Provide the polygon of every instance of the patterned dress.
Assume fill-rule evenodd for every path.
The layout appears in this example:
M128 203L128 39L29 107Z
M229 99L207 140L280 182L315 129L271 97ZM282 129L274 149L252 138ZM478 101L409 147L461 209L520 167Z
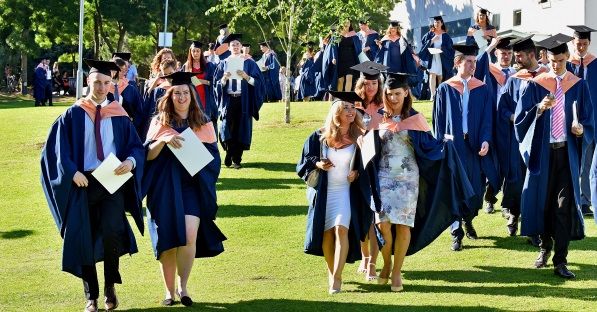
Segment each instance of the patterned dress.
M419 169L416 160L414 151L409 140L408 130L400 131L396 133L389 130L381 129L379 133L382 145L381 152L381 156L378 173L381 197L381 210L379 214L376 218L378 222L389 222L392 224L400 224L413 227L416 213L417 201L419 190ZM399 122L401 117L395 116L392 120Z

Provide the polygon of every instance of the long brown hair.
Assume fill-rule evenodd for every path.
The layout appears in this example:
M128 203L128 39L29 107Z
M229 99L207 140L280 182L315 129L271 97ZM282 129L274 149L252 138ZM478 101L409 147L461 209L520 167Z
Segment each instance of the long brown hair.
M171 54L173 59L176 61L176 57L174 53L171 49L167 48L163 48L155 55L151 63L151 69L153 73L158 73L160 70L160 66L162 59L163 54L167 53Z
M188 50L187 60L185 64L183 65L185 69L186 72L192 72L193 70L193 59L192 54L191 52L194 47L195 46L191 45ZM204 56L203 53L204 52L202 48L198 48L201 50L201 54L199 58L200 68L200 73L205 72L206 68L206 61Z
M324 140L331 147L333 142L342 142L342 136L340 130L340 115L344 107L345 102L337 100L333 103L328 113L322 132L322 141ZM366 128L363 123L361 115L355 112L355 120L350 124L348 133L350 138L353 142L356 142L357 138L363 134Z
M400 113L400 118L403 120L409 117L410 110L412 109L412 105L413 101L412 99L412 95L408 86L404 87L399 87L408 92L408 95L404 99L404 101L402 105L402 109ZM384 112L384 117L388 118L395 115L396 112L393 112L390 104L387 95L388 88L384 88L383 93Z
M368 103L367 104L364 100L362 103L364 108L367 108L369 103L374 103L380 106L383 102L383 91L381 78L377 78L378 83L378 87L377 91L372 100ZM364 83L368 80L361 76L357 81L356 83L354 92L360 97L365 100L366 100L365 86Z
M176 114L174 107L173 98L172 100L174 87L170 87L161 98L157 106L158 111L157 114L158 119L162 125L171 127L172 126L183 126L185 121ZM187 125L193 129L197 129L206 124L208 119L199 107L193 91L190 85L186 85L189 89L191 100L189 106L189 112L187 118Z

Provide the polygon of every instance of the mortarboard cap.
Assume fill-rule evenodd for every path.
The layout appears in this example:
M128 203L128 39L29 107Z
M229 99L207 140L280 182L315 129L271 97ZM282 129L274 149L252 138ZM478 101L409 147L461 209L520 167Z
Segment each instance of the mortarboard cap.
M360 102L364 101L363 100L359 95L352 91L347 92L335 91L329 90L328 92L335 98L338 100L351 103Z
M190 84L192 83L191 78L197 74L195 73L178 71L165 76L160 77L163 78L170 79L170 82L172 86L182 85L186 84Z
M244 47L249 48L252 46L250 44L246 43L241 45Z
M311 41L307 41L309 42L305 42L301 43L301 46L306 47L313 47L315 46L315 42Z
M591 32L597 31L597 30L591 28L583 25L568 25L568 27L574 30L574 36L580 39L591 39Z
M511 36L507 36L501 38L496 46L496 49L504 49L511 50L512 48L511 43L515 38Z
M400 27L400 22L398 21L393 20L389 22L389 26L392 27Z
M257 43L261 46L265 46L269 47L270 46L270 42L268 41L264 41Z
M574 38L560 33L557 34L538 43L538 45L545 48L550 52L556 55L567 52L568 48L567 43Z
M131 53L129 52L114 52L112 55L113 59L114 57L118 57L126 61L130 61L131 55Z
M396 73L388 72L387 75L385 82L385 87L389 89L394 89L402 87L409 87L408 80L409 77L415 75L404 73Z
M387 67L387 66L370 61L366 61L366 62L361 63L351 67L351 69L357 70L357 71L361 72L361 75L367 80L377 80L379 77L381 72L386 70L390 67Z
M224 29L228 27L228 25L229 24L225 23L218 26L219 29Z
M479 13L486 15L492 14L490 13L492 12L478 5L477 6L479 9Z
M369 20L369 17L363 17L359 19L359 24L368 24Z
M443 21L443 15L436 15L438 16L434 16L430 17L431 19L436 20Z
M242 38L242 34L235 33L233 34L229 34L223 41L223 43L229 43L236 40L240 42L240 41Z
M531 38L535 35L530 35L525 37L513 40L510 41L510 45L514 52L518 52L524 50L535 49L535 45L532 39Z
M191 43L191 48L201 48L203 47L203 43L201 41L195 40L189 40Z
M478 52L479 48L476 44L469 45L463 44L454 44L453 47L455 51L456 49L456 55L461 54L468 56L476 56Z
M111 71L118 71L120 70L118 66L112 61L104 61L88 59L84 59L85 63L90 67L89 74L96 73L98 73L103 74L108 76L112 76Z

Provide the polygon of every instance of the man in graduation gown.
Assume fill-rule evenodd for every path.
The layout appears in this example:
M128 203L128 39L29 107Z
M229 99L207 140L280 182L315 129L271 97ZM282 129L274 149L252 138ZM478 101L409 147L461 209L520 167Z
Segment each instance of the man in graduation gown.
M554 273L564 278L575 278L574 274L567 269L567 257L569 241L584 238L584 225L580 207L581 203L579 179L581 154L584 146L593 140L594 131L592 106L586 82L566 70L566 63L570 55L566 44L573 38L562 34L558 34L538 43L547 49L552 71L538 75L524 88L515 113L515 127L521 153L527 166L526 178L522 194L521 213L521 235L541 235L540 255L534 263L537 268L546 267L553 248Z
M251 59L244 59L241 55L241 34L230 34L224 42L230 45L231 56L220 62L214 74L215 95L221 121L219 135L220 141L226 153L224 164L228 167L234 165L234 169L240 169L244 150L250 150L252 135L252 119L259 120L259 111L262 105L265 94L265 89L263 77L256 63ZM234 77L229 69L229 63L237 62L240 58L244 69L236 71Z
M467 238L476 239L477 235L472 222L482 204L486 178L495 190L499 190L497 172L492 159L491 148L493 143L492 132L492 117L491 96L489 88L481 81L473 77L478 47L474 45L454 45L456 52L454 63L458 71L455 76L440 84L434 104L433 118L434 132L437 139L453 138L455 148L464 166L475 195L466 202L471 213L453 224L451 231L453 239L452 250L457 251L462 249L462 239L465 234L462 228L464 222Z
M517 71L511 66L513 52L510 43L511 36L499 39L494 38L489 46L486 48L485 53L480 54L477 58L477 64L474 76L485 83L490 91L490 96L492 104L492 117L494 121L492 129L494 138L498 120L496 115L497 111L497 103L499 99L508 78ZM494 206L497 201L497 193L488 182L484 199L487 204L485 210L488 213L494 213ZM497 60L496 64L491 62L490 53L493 53ZM497 153L493 153L495 166L498 169ZM499 179L500 187L502 184L502 178L500 175Z
M597 110L595 106L597 103L597 62L595 62L595 55L588 52L591 40L591 33L597 30L579 24L578 26L567 26L574 30L573 41L574 51L570 57L567 69L578 77L586 81L588 86L590 95L593 105L594 121L597 121ZM583 214L593 214L590 208L591 204L590 169L592 162L595 148L595 142L591 142L583 154L582 153L580 182L581 192L581 207Z
M229 42L225 42L230 33L227 24L221 24L219 27L219 34L214 45L214 53L217 57L218 63L222 61L227 58L230 54L228 43Z
M261 70L264 77L265 83L265 92L266 90L265 99L266 102L276 102L282 100L282 91L280 87L279 76L280 69L280 65L276 53L270 48L270 44L267 40L259 43L260 48L263 54L260 63L262 65Z
M107 100L108 89L111 83L111 71L117 71L118 67L112 62L86 60L91 68L88 80L90 91L88 97L79 100L57 119L52 126L42 153L41 166L41 182L53 217L64 241L62 264L62 270L82 278L87 302L84 311L97 311L97 301L99 294L99 287L95 264L100 261L104 261L105 297L106 310L116 309L118 304L113 284L122 283L119 271L119 256L138 252L133 232L125 216L125 211L130 213L140 231L144 231L141 208L141 179L145 157L143 147L129 118L118 102ZM122 163L113 171L117 175L133 172L133 177L111 195L91 173L112 153Z
M133 122L139 136L140 137L146 135L143 133L144 127L144 101L135 81L128 80L126 77L129 66L128 59L129 61L132 53L126 52L114 52L112 59L121 70L114 77L115 81L110 88L108 98L119 102Z
M39 64L36 67L34 73L34 90L35 106L45 106L46 99L46 95L45 91L46 89L46 85L48 82L46 78L47 74L48 67L47 62L48 64L48 60L46 57L42 57Z
M503 180L502 213L507 220L507 231L512 237L517 233L520 214L521 195L525 177L526 167L519 151L519 144L515 136L514 119L514 113L523 88L537 75L547 71L546 67L539 65L536 58L536 48L532 39L533 35L511 41L510 45L514 52L516 62L521 69L517 72L511 75L502 88L502 92L498 97L498 103L495 121L495 133L496 149L500 172L500 176ZM539 242L538 236L531 236L530 243L538 247Z

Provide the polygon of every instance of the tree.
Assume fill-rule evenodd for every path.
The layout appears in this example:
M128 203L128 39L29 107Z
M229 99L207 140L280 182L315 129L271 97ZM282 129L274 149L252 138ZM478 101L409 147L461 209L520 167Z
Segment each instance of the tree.
M390 11L398 1L381 0L242 0L221 0L219 4L212 7L206 14L219 12L231 16L230 21L231 27L247 18L254 22L259 29L264 40L269 40L273 37L278 37L282 48L286 55L287 80L285 92L286 97L285 122L290 124L290 80L292 55L300 40L305 41L319 34L324 34L331 24L347 19L355 20L364 16L368 16L373 20L381 20L385 18L386 22ZM299 39L297 34L302 34Z

